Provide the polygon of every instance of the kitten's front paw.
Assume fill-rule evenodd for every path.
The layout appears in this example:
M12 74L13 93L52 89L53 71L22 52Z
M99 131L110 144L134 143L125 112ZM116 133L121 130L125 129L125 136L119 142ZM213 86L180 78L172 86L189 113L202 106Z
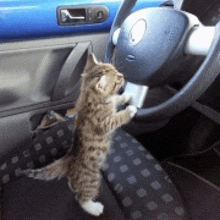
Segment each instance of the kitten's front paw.
M124 93L122 94L123 98L123 102L124 104L129 102L131 100L132 96L131 95L127 93Z
M130 117L134 117L134 116L137 112L137 107L133 105L129 105L126 109L127 109L130 115Z
M98 202L94 202L91 200L82 204L81 205L84 210L90 214L94 216L98 216L102 214L104 209L104 205L102 203Z

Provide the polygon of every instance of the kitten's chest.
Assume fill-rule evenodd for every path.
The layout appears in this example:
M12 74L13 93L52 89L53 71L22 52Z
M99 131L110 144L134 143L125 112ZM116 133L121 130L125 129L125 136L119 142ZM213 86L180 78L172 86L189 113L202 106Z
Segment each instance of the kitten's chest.
M103 109L106 113L107 111L111 114L115 114L116 112L117 107L116 106L116 101L114 97L113 98L106 100L106 104L104 108Z

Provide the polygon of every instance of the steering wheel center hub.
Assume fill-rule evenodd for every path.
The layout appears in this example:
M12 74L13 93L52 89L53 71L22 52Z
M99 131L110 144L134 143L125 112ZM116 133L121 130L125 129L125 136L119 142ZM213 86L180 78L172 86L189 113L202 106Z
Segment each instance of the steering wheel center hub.
M181 42L184 41L188 25L188 18L184 13L165 8L147 8L133 13L127 18L122 25L116 48L115 64L119 71L126 73L126 76L129 81L136 83L148 85L152 87L167 83L172 73L171 68L173 64L173 58L181 59L183 55L182 46ZM166 70L169 65L169 71Z

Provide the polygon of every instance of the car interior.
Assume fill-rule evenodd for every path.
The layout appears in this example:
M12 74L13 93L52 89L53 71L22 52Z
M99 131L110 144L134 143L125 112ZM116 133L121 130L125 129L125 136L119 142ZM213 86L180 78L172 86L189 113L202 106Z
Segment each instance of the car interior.
M0 3L0 157L0 220L88 220L92 219L109 220L216 220L220 219L220 77L220 4L218 0L106 0L47 0L15 1L7 0ZM72 110L79 94L80 84L80 76L86 64L89 53L94 53L98 61L112 63L118 71L124 74L127 84L119 91L132 95L131 103L139 108L132 121L118 129L114 135L111 150L101 170L102 178L98 200L104 204L104 213L97 217L91 216L82 210L69 187L65 177L60 180L46 181L35 180L22 175L21 171L29 168L34 169L46 166L64 155L71 144L76 114Z

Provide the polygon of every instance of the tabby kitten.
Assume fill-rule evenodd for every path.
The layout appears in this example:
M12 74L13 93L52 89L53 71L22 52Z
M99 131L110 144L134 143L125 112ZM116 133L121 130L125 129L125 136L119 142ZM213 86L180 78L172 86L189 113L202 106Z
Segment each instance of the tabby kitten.
M51 180L57 178L67 175L69 187L76 193L80 206L87 212L95 216L99 216L103 212L104 206L99 202L94 202L94 199L97 197L100 183L100 169L110 148L113 132L122 125L128 123L137 111L135 106L130 105L124 110L116 112L117 105L126 103L131 98L126 95L115 95L124 82L123 74L118 72L113 65L98 62L92 53L88 58L88 59L85 69L81 76L81 89L79 97L76 103L75 109L77 113L76 120L75 131L73 135L73 143L65 156L51 164L43 168L34 170L25 170L24 173L30 177L37 179Z

